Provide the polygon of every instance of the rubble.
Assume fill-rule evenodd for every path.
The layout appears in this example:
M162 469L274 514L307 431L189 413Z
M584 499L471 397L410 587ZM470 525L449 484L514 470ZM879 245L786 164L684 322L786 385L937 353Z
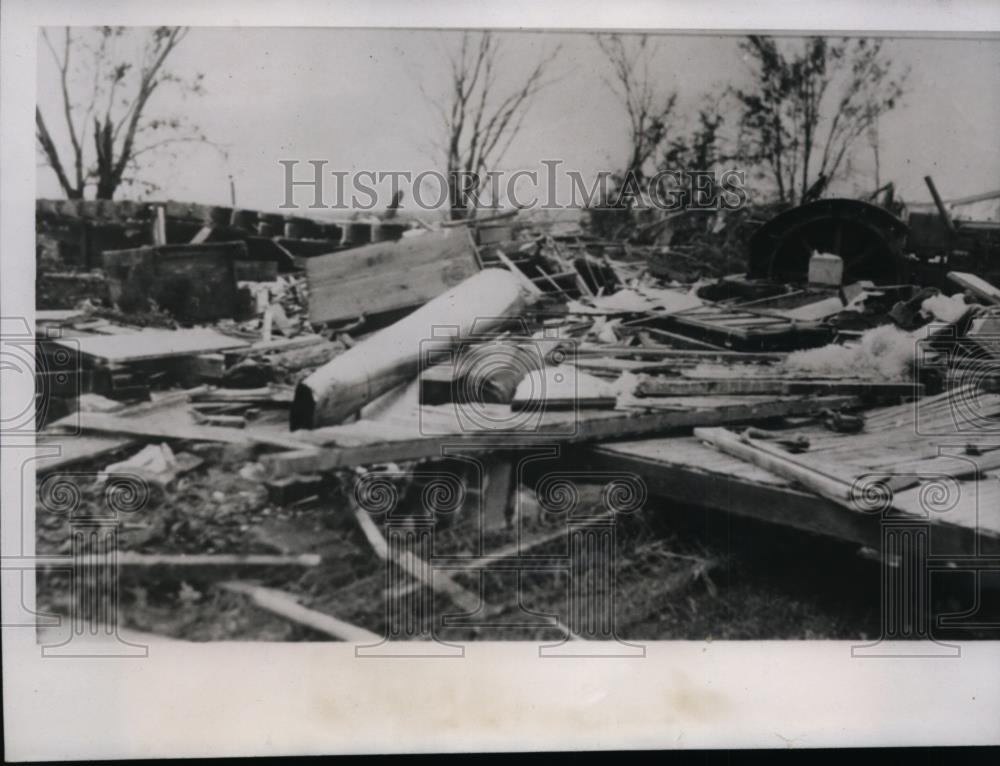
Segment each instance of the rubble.
M916 472L943 468L958 482L974 475L998 476L1000 450L975 433L965 439L972 468L947 464L931 435L912 438L915 416L942 426L947 407L970 402L968 389L941 386L977 360L1000 358L996 343L998 290L983 277L959 271L929 278L907 258L905 229L885 210L825 199L769 219L750 237L747 275L732 276L716 267L737 257L729 252L700 269L697 255L746 237L747 217L692 235L678 218L671 229L632 231L625 240L533 222L514 214L420 230L401 220L331 222L168 203L134 209L109 225L107 250L64 233L104 225L94 222L67 226L49 258L104 272L76 272L88 285L99 280L108 294L38 311L39 379L65 407L51 406L38 445L63 445L60 454L38 460L40 478L90 463L98 483L119 472L143 476L169 499L122 537L128 579L167 589L190 610L225 590L227 609L262 609L314 635L374 642L381 625L386 561L404 589L421 589L464 610L499 615L513 609L507 592L480 599L474 577L529 548L547 550L566 530L550 526L533 477L519 470L514 446L538 442L564 451L584 486L604 468L634 472L660 500L720 510L867 546L873 545L871 518L859 516L856 483L874 471L896 492L888 509L915 514ZM461 502L440 528L457 553L450 572L428 575L430 561L390 549L381 520L358 506L355 490L364 477L384 476L413 515L429 483L422 473L439 466L461 484ZM636 608L636 623L697 582L717 593L707 572L723 564L714 556L666 551L658 539L622 549L633 578L653 565L665 573L659 590ZM881 250L836 253L820 262L789 247L789 221L823 235L815 246L832 249L835 227L860 217L891 234ZM987 514L976 531L963 504L956 520L934 520L957 551L1000 543L1000 522ZM39 202L39 226L52 233L82 207ZM989 369L972 405L978 418L996 416ZM574 638L569 626L548 626L554 637ZM65 369L77 374L77 389L67 388ZM511 535L531 531L515 547Z

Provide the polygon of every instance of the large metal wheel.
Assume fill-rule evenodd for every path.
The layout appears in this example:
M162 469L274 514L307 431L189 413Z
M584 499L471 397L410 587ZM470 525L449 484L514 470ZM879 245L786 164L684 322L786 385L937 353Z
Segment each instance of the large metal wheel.
M814 252L839 255L844 261L844 284L867 279L879 284L899 284L906 281L908 270L902 247L907 231L905 224L883 208L852 199L825 199L788 210L776 216L759 228L750 238L749 277L794 283L807 281L809 261Z

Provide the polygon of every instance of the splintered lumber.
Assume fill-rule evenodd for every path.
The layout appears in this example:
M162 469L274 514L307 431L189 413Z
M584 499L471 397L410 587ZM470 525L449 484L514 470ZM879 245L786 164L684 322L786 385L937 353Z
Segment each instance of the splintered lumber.
M258 607L311 629L344 641L352 642L375 643L381 641L382 637L350 623L338 619L330 615L307 608L298 603L296 596L283 591L240 581L233 581L220 584L223 589L249 597Z
M408 316L361 342L320 368L298 385L289 420L292 430L307 429L339 423L388 390L415 377L423 361L430 364L436 363L435 356L448 356L458 342L474 333L485 333L520 312L524 304L519 279L505 270L487 269L472 276Z
M479 267L467 230L463 228L440 232L431 232L390 242L383 242L311 258L305 262L309 291L309 321L315 324L349 320L361 316L420 306L476 273Z
M183 330L152 330L120 335L98 335L53 339L51 342L104 364L123 363L156 360L174 357L193 356L248 346L245 341L227 336L210 329L195 328Z
M241 348L227 351L225 355L226 365L234 365L239 359L249 356L260 356L312 347L326 343L326 339L319 335L313 334L307 334L289 338L277 338L267 341L259 341L255 343L246 345Z
M1000 289L983 279L973 274L962 272L952 271L947 274L948 278L964 289L969 291L978 298L994 305L1000 305Z

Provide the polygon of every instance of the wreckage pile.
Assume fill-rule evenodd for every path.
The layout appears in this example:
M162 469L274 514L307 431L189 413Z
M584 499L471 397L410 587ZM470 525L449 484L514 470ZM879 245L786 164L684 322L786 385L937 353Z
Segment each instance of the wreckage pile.
M974 274L952 270L935 283L887 281L883 263L847 275L841 255L814 252L800 281L744 276L680 283L653 274L648 264L670 260L670 246L624 244L505 215L433 230L391 222L333 224L190 206L115 207L116 221L96 223L53 203L39 203L39 227L55 238L60 257L88 270L95 265L94 242L109 237L99 271L70 272L107 288L84 296L52 286L75 281L62 272L39 275L48 306L37 312L40 448L37 466L41 510L58 479L85 464L101 468L92 475L74 473L84 508L101 501L102 489L118 475L138 476L147 488L146 512L121 528L122 570L147 630L168 618L149 606L150 592L172 586L184 606L213 599L213 610L239 615L247 602L278 616L260 636L378 639L386 587L425 589L452 610L479 611L474 580L483 575L489 624L466 623L455 635L488 635L502 612L522 608L494 565L527 554L563 555L567 518L551 476L572 481L575 507L598 508L633 531L619 538L621 579L653 578L666 593L703 580L718 562L696 552L663 552L663 536L648 531L655 499L705 507L876 548L885 514L928 519L926 494L933 476L947 476L956 499L941 499L932 521L954 558L996 549L1000 543L1000 290ZM416 525L430 512L435 526L434 563L400 555L385 539L392 522ZM39 550L65 553L67 519L39 511ZM579 626L531 621L496 637L580 637ZM540 611L558 612L543 574L528 580ZM652 598L631 605L635 625L667 606L652 590ZM624 478L634 478L631 498L609 501ZM403 584L385 584L386 560ZM241 616L223 634L239 635ZM218 637L191 629L186 637Z

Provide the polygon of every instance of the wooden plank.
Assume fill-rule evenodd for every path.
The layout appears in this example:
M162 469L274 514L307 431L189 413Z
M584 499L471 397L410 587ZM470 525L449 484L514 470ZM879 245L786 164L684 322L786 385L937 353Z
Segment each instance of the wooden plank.
M243 444L256 444L288 450L298 450L309 449L307 444L292 438L274 435L250 428L242 429L199 425L175 418L153 417L125 417L100 413L78 413L72 417L82 430L129 435L154 439L174 439Z
M852 542L875 548L881 543L878 519L850 511L837 504L809 493L778 485L760 483L723 472L702 470L695 466L679 465L615 451L614 445L595 447L590 457L595 468L634 473L643 479L651 495L697 507L710 509ZM668 512L673 504L660 505L661 512Z
M664 438L655 440L595 446L587 456L587 466L599 470L617 470L635 473L646 482L650 494L677 502L737 515L875 548L881 546L881 518L879 514L867 514L793 487L779 477L745 462L696 443L691 438ZM935 551L971 555L1000 553L1000 525L1000 520L991 527L983 525L936 523L933 530ZM659 506L666 511L671 504Z
M76 434L41 433L36 436L36 446L42 454L52 447L58 447L60 451L58 455L41 455L35 463L37 474L56 471L86 460L96 459L121 449L138 444L136 440L124 437L103 436Z
M963 272L953 271L947 273L947 277L964 289L969 291L982 300L995 305L1000 305L1000 289L976 275Z
M114 556L114 563L123 579L141 578L148 582L161 578L193 580L207 580L244 575L261 571L271 573L285 569L300 570L316 567L322 562L321 557L315 554L287 555L238 554L144 554L127 551L117 551ZM72 556L39 556L35 567L42 572L56 571L70 569L73 565Z
M310 322L318 323L348 320L356 317L421 305L458 284L479 270L479 265L465 229L456 229L443 232L431 232L393 242L378 243L328 255L311 258L305 263L310 295L309 304Z
M856 406L860 403L853 397L814 397L798 399L736 398L729 402L716 404L714 399L698 403L705 406L666 411L605 411L545 412L522 431L503 431L463 426L455 407L424 408L419 417L404 425L391 425L362 420L347 425L297 432L296 437L315 448L282 453L263 455L260 459L274 474L307 473L376 463L441 457L443 447L461 446L463 450L490 452L530 439L547 443L572 443L621 439L664 433L695 427L751 422L777 417L815 414L824 410ZM494 416L482 405L481 412L494 423L503 423L502 415L510 410L499 406Z
M71 350L78 350L80 354L105 364L133 362L202 354L244 347L248 345L245 341L233 338L206 328L196 328L187 330L151 330L125 335L98 335L61 339L52 339L51 342Z
M373 644L382 640L381 636L327 614L304 607L298 603L297 597L283 591L240 581L231 581L219 584L223 589L249 597L258 607L296 623L343 641Z
M578 359L595 356L606 358L610 357L633 356L670 359L675 362L681 360L696 363L715 361L737 361L741 363L761 363L782 362L787 358L787 354L779 353L761 353L737 352L722 350L696 350L641 346L612 346L581 344L574 349L574 356Z
M485 529L502 529L507 527L511 508L512 497L516 487L514 464L508 459L493 459L486 465L483 490L481 494L482 512L482 521Z
M650 338L676 346L680 349L706 350L727 351L726 347L711 343L706 341L672 332L659 328L648 327L644 328L640 336L645 335Z
M802 458L756 440L742 439L725 428L695 428L695 437L730 455L746 461L795 483L825 498L857 512L859 508L852 498L852 477L846 474L836 475L828 468L823 468Z
M721 394L750 395L801 395L816 394L873 397L906 397L919 398L923 392L923 385L910 382L889 383L860 380L826 380L814 381L773 378L718 378L704 379L688 378L681 380L662 378L643 378L638 383L635 392L637 396L699 396Z
M366 510L358 508L354 514L363 533L378 556L386 561L390 561L421 583L448 597L457 605L471 614L480 611L481 602L479 597L466 590L446 573L437 573L437 576L427 575L427 565L409 550L399 555L394 555L390 550L386 540Z
M259 341L239 348L226 351L225 356L227 365L233 365L241 358L302 349L326 343L326 339L319 335L313 334L307 334L288 338L277 338L267 341Z

